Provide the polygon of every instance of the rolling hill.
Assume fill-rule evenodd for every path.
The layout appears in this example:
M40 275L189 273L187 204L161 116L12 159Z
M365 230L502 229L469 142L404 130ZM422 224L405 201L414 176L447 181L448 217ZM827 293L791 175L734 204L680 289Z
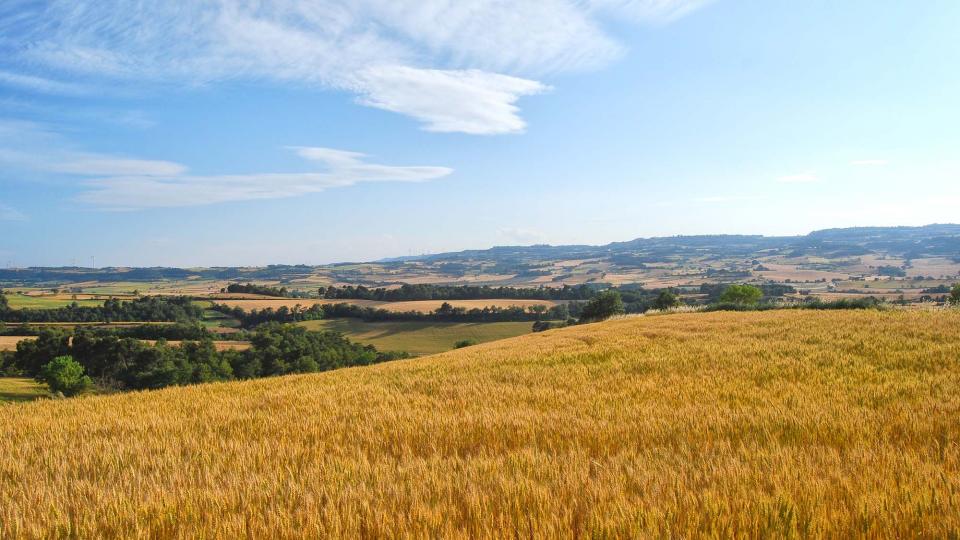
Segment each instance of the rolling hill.
M713 536L950 537L960 532L960 311L773 312L703 313L629 318L523 336L418 359L325 373L117 395L3 406L0 416L0 536L159 537L376 537Z

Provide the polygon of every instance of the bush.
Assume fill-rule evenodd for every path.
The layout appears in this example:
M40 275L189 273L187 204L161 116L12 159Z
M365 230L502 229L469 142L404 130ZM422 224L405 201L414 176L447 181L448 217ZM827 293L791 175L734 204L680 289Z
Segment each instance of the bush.
M454 349L458 349L467 347L472 346L477 344L477 341L472 339L466 339L458 341L454 344Z
M662 290L652 304L652 309L664 310L679 306L681 302L680 301L676 294L668 290Z
M726 303L738 305L754 305L758 303L763 296L763 291L757 287L749 285L731 285L724 290L719 299L721 303Z
M953 305L960 305L960 283L954 285L951 291L949 299L949 303Z
M587 322L600 321L625 312L625 310L620 293L613 290L608 290L601 293L587 303L583 308L580 319L581 323Z
M59 392L68 397L80 394L92 386L91 378L84 374L84 368L70 356L60 356L43 366L36 380L47 384L52 392Z

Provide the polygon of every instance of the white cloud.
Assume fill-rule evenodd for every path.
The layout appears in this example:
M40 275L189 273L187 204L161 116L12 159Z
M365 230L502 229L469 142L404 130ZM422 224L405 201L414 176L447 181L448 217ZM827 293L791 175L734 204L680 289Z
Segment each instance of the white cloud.
M437 132L459 132L471 134L494 134L523 132L525 124L519 115L515 102L522 96L544 92L548 87L535 81L475 70L448 71L419 69L400 66L381 66L363 71L357 78L361 104L409 115L425 123L424 129Z
M79 195L78 200L107 209L126 210L154 207L174 207L208 205L222 202L293 197L337 187L343 187L368 182L423 182L449 175L453 169L428 166L389 166L364 162L364 154L324 148L299 147L294 148L300 156L323 165L326 171L313 173L266 173L235 175L196 176L184 174L160 175L120 175L97 179L86 183L91 189Z
M360 103L414 117L428 130L486 134L519 132L525 128L516 105L519 98L542 92L547 86L535 79L547 74L600 67L622 55L624 49L603 27L610 17L655 24L672 21L706 4L703 0L346 0L294 0L155 2L50 0L46 2L19 2L12 8L0 8L0 53L23 73L0 72L0 81L40 91L70 93L80 89L30 73L36 69L83 76L89 81L129 84L208 84L231 79L289 82L356 92Z
M16 209L10 206L0 202L0 221L21 221L26 220L26 216L22 213Z
M888 161L883 159L867 159L865 160L855 160L850 162L851 165L858 166L886 166L888 163Z
M815 183L820 181L820 178L815 173L811 173L803 173L779 177L777 181L781 183Z

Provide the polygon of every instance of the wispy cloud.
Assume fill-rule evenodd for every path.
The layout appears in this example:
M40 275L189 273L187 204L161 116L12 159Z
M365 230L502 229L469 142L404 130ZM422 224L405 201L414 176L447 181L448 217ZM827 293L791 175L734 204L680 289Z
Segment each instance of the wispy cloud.
M870 167L881 166L885 166L889 164L888 160L882 159L865 159L863 160L855 160L850 162L851 165L858 166Z
M70 174L90 176L106 175L111 176L133 175L140 176L174 176L179 175L186 171L185 167L179 164L167 161L145 160L105 156L89 154L76 154L70 156L70 160L60 163L49 163L39 166L45 170Z
M255 2L151 2L50 0L46 2L14 2L13 7L0 8L0 52L21 72L0 72L0 83L51 93L76 93L85 87L43 78L34 71L69 73L91 81L137 84L207 84L233 79L289 82L356 92L359 103L414 117L428 130L488 134L521 132L525 127L516 104L520 98L545 91L546 85L536 79L554 73L601 67L620 56L625 48L603 28L608 20L619 19L649 24L672 22L707 3L703 0L521 0L507 3L492 0L262 0Z
M26 220L26 216L21 212L14 208L4 203L0 202L0 221L22 221Z
M781 183L813 183L820 182L820 178L817 174L810 172L802 173L784 176L777 178L777 181Z
M84 95L90 93L90 89L83 85L55 80L37 76L0 70L0 85L17 87L45 94L68 95Z
M32 171L68 178L86 188L76 199L103 209L128 210L156 207L196 206L234 201L291 197L368 182L423 182L447 176L453 172L451 168L434 166L394 166L369 162L365 154L329 148L300 146L287 148L303 159L316 164L318 171L298 173L271 172L227 175L190 175L186 166L174 162L86 152L75 149L71 142L48 126L36 123L0 119L0 181L10 179L12 171Z
M124 175L101 178L85 183L90 189L78 196L78 200L106 209L129 210L156 207L173 207L196 206L235 201L293 197L337 187L344 187L367 182L423 182L449 175L453 169L430 166L391 166L366 162L364 154L326 148L310 147L296 147L295 151L303 158L320 164L326 171L311 173L262 173L238 175L201 176L176 173L169 175Z

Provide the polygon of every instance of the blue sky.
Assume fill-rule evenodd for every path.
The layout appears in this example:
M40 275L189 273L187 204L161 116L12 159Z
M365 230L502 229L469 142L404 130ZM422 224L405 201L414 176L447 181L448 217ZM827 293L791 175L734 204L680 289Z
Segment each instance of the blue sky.
M334 262L512 244L608 243L643 236L713 233L797 234L830 227L960 222L960 3L953 1L754 2L730 0L432 0L295 0L162 2L6 0L0 7L0 265L111 265L196 266Z

